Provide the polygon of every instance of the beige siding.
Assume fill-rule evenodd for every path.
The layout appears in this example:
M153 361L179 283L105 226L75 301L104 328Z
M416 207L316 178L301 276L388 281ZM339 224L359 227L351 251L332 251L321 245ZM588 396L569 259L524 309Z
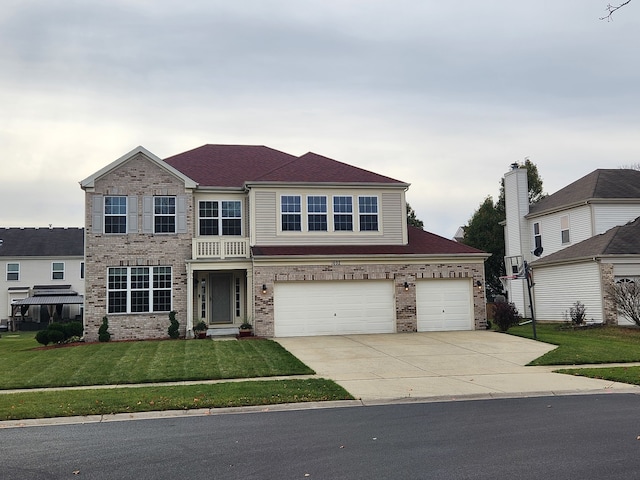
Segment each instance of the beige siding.
M406 213L404 203L404 190L359 189L351 188L347 190L331 188L321 189L273 189L256 189L251 196L252 202L250 208L255 216L251 223L256 226L252 243L259 245L304 245L369 244L406 244ZM281 224L280 199L282 195L300 195L302 212L301 211L302 231L296 232L282 232ZM319 195L327 197L327 216L328 230L324 232L311 232L307 230L307 220L306 199L307 195ZM378 222L379 230L375 232L358 232L358 196L374 196L378 197ZM338 195L353 197L353 219L354 231L333 231L333 197Z
M578 301L585 305L587 320L599 322L603 321L603 305L599 266L597 262L579 263L581 264L552 266L534 269L536 319L543 321L564 321L564 313L568 313L571 307Z

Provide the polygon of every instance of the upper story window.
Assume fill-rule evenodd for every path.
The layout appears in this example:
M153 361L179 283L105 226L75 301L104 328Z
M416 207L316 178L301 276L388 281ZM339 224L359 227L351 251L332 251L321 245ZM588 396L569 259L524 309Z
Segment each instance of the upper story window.
M333 207L334 231L353 231L353 202L351 196L333 196Z
M298 195L281 196L281 213L282 231L301 231L301 197Z
M171 267L161 267L116 267L108 269L107 293L108 313L167 312L171 310L172 286L172 278Z
M9 281L18 281L20 278L20 264L18 263L7 263L6 270L6 280Z
M127 233L127 196L106 196L104 199L104 233L111 234L122 234Z
M83 279L85 278L85 262L81 262L80 267L80 278Z
M327 231L327 196L307 196L307 207L308 229L310 231Z
M212 235L242 235L242 228L241 201L199 201L199 233L201 236Z
M378 199L374 196L360 196L358 198L360 231L378 231Z
M537 222L533 224L534 236L534 249L538 249L542 247L542 239L541 235L540 224Z
M53 262L52 265L52 279L55 280L63 280L64 278L64 274L65 266L64 262Z
M156 196L154 199L154 233L176 233L176 197L172 196Z
M562 244L565 244L570 243L570 235L569 220L569 216L567 215L563 215L565 216L560 217L561 229L561 238Z

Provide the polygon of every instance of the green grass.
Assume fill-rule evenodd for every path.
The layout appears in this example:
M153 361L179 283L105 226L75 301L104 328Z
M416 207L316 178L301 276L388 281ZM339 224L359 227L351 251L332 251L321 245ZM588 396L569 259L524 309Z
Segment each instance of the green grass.
M234 379L288 375L309 375L315 373L278 344L269 340L255 339L243 341L179 340L100 343L41 349L30 331L17 334L4 334L0 340L0 364L3 370L0 380L0 390L102 385L109 385L194 380ZM119 413L279 404L284 403L352 399L351 395L333 381L313 378L302 379L237 381L207 384L68 390L29 391L0 394L0 420L17 420L31 418L96 415Z
M226 382L215 384L161 387L156 386L125 388L26 392L8 394L0 394L0 420L19 420L23 419L94 415L156 411L248 406L253 405L269 405L287 403L354 399L344 389L331 381L323 379L294 379L288 380Z
M537 340L559 346L553 350L533 361L528 365L567 365L640 362L640 329L629 327L601 326L582 328L572 328L565 324L537 323ZM507 333L533 339L531 324L513 327Z
M3 372L0 378L0 389L143 383L190 380L228 379L310 374L315 373L278 344L270 340L256 339L243 341L177 340L97 343L40 350L32 333L25 332L18 335L4 334L0 340L0 364Z
M640 366L629 366L627 367L614 367L592 368L566 369L558 370L559 373L569 374L579 376L583 376L591 378L600 379L636 385L640 385Z

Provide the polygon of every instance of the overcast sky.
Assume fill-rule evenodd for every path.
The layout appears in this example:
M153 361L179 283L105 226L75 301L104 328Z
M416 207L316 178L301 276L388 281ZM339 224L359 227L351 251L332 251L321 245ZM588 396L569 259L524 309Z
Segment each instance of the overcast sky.
M84 196L77 183L140 144L162 158L209 143L266 145L298 156L310 151L411 183L407 198L428 231L451 238L459 225L464 225L488 194L497 199L500 179L512 162L530 158L538 167L546 192L552 192L598 168L613 168L640 163L640 64L636 50L640 42L640 1L634 1L614 14L613 22L599 21L609 0L455 0L264 0L219 1L119 0L0 0L0 226L83 226Z

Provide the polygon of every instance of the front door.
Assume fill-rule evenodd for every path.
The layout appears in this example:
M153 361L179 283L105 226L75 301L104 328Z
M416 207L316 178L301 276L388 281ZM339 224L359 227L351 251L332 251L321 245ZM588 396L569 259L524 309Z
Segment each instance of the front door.
M232 279L233 277L231 273L222 273L220 274L212 274L210 279L211 297L211 323L217 324L233 322L232 313Z

